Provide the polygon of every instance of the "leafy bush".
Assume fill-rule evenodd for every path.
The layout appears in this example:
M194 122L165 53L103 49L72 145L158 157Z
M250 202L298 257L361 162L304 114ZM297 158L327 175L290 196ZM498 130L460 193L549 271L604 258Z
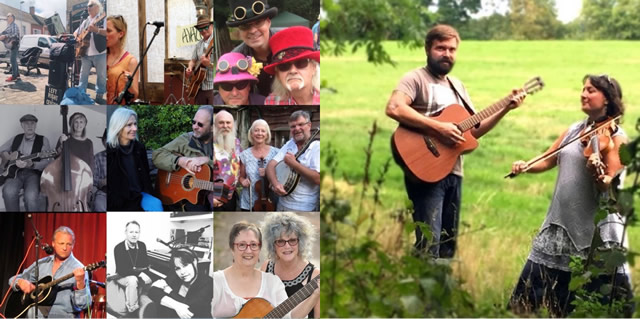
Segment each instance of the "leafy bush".
M138 136L140 141L149 149L154 150L166 144L183 133L192 131L191 126L191 121L200 105L166 105L138 106L130 107L138 113Z

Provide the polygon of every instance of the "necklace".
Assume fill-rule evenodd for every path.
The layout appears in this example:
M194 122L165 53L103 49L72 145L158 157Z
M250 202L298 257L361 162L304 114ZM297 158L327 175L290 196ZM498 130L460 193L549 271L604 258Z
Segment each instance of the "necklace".
M133 268L136 268L137 263L138 255L139 250L137 249L136 248L135 261L134 260L131 255L129 249L126 249L132 263ZM127 246L128 248L128 245Z

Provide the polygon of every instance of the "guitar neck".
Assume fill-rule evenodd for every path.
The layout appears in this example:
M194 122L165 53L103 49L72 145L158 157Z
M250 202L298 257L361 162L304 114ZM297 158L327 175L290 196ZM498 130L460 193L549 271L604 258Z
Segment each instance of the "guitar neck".
M210 37L210 42L204 55L206 56L210 56L212 52L214 47L213 45L214 41L213 36L212 34ZM199 70L199 69L201 65L201 61L199 59L198 62L196 64L193 69L194 71Z
M276 307L263 318L282 318L299 304L308 298L314 291L318 286L319 275L314 278L306 285L282 303Z
M470 129L475 126L483 120L488 118L501 110L510 104L514 94L510 94L499 101L486 108L463 121L458 124L459 129L464 132Z

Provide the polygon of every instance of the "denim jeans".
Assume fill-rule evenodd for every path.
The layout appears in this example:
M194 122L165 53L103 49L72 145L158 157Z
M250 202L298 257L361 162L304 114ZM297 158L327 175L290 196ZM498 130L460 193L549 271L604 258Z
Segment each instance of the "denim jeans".
M10 52L10 60L12 75L13 78L19 77L18 60L18 48L12 48Z
M428 253L435 258L452 258L455 253L459 219L462 187L462 177L452 174L450 174L440 181L433 183L423 182L405 174L405 184L409 198L413 201L414 209L413 218L414 222L423 222L429 225L432 233L432 243L425 239L419 227L416 227L416 240L415 247L418 253Z
M96 71L97 78L96 89L96 95L103 95L106 91L106 53L93 56L88 56L82 57L81 62L81 68L79 85L78 86L82 92L86 93L86 89L88 84L88 78L92 67L95 67Z
M19 198L20 190L24 188L24 202L26 210L31 212L36 211L43 210L41 205L40 194L40 172L32 169L20 169L17 173L15 178L7 179L3 187L2 191L6 212L19 212L20 210Z

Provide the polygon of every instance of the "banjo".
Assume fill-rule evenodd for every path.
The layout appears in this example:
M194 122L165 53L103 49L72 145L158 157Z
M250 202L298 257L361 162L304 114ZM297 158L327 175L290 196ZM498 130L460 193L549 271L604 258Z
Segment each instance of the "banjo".
M286 192L286 196L292 193L298 184L300 179L300 175L296 171L292 169L282 160L276 164L275 168L276 176L277 181L281 184ZM320 129L318 128L311 136L307 142L303 146L295 155L296 160L306 151L312 142L319 140L318 136Z

